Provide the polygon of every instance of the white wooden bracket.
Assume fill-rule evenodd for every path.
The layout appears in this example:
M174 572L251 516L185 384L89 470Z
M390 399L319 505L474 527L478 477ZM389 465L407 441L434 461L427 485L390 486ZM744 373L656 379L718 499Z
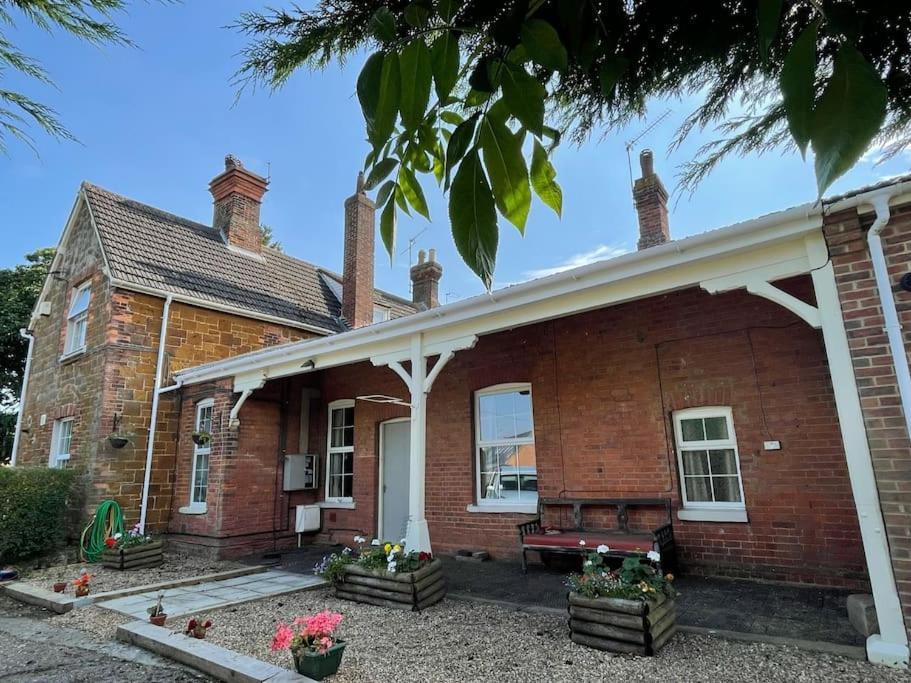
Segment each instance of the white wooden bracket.
M229 415L228 426L229 430L235 431L240 427L239 413L242 407L254 390L262 388L265 384L266 380L264 376L249 376L244 378L238 377L235 378L234 387L235 391L240 391L241 395L235 403L231 410Z
M703 281L699 284L703 289L712 294L744 288L750 293L767 299L787 309L802 319L815 329L820 329L822 325L819 309L782 290L756 274L752 273L742 279L735 276Z

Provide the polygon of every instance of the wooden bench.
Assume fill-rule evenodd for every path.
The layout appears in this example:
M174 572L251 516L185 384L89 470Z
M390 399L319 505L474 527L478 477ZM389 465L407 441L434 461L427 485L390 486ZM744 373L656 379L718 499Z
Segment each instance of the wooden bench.
M670 499L656 498L591 499L573 498L541 498L538 503L538 515L536 519L518 525L522 554L522 570L527 573L527 551L533 551L569 554L582 554L594 550L600 545L607 545L610 549L606 556L621 557L644 555L654 549L661 554L661 571L676 571L677 567L672 522L672 508ZM633 529L629 528L629 508L656 507L665 509L666 521L652 530ZM617 528L613 529L595 529L584 526L583 509L589 507L616 507ZM572 506L573 526L568 528L548 529L541 525L546 508ZM580 545L580 540L585 541L585 545Z

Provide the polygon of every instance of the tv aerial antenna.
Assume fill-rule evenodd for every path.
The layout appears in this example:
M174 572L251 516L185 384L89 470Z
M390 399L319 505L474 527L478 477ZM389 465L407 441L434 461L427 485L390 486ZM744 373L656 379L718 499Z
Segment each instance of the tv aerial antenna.
M665 119L671 114L671 109L667 109L662 115L650 124L636 136L625 143L628 165L629 178L631 189L634 185L632 169L631 156L631 151L641 139L647 135Z
M420 236L426 232L429 228L429 226L424 228L408 239L408 243L406 247L399 252L399 256L407 252L408 254L408 262L410 266L413 261L413 250Z

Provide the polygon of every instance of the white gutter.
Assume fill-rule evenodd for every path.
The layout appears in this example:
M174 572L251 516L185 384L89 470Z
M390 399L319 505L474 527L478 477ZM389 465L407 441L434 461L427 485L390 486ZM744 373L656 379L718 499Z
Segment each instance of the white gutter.
M911 437L911 376L902 335L902 327L897 312L881 238L881 232L889 222L890 216L889 200L894 194L894 188L870 199L877 216L868 233L867 238L888 340L893 361L907 431Z
M24 338L28 340L28 347L19 402L19 408L14 435L11 457L11 466L15 466L17 462L17 456L21 433L21 429L29 378L35 338L28 330L24 328L20 330L20 335Z
M147 447L139 524L140 533L145 533L145 523L147 515L147 509L156 429L158 408L161 391L161 378L164 360L170 307L172 302L172 296L168 295L164 304L160 332L159 345L152 396L151 417L147 442Z

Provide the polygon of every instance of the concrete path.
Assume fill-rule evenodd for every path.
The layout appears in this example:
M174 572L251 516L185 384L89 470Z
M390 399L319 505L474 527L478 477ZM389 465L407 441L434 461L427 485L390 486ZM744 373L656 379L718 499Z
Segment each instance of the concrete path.
M169 618L178 617L218 609L277 595L326 586L325 579L312 575L305 575L276 570L269 570L262 573L174 588L164 589L162 605ZM97 606L119 612L141 620L148 620L147 609L157 603L158 591L144 593L96 603Z

